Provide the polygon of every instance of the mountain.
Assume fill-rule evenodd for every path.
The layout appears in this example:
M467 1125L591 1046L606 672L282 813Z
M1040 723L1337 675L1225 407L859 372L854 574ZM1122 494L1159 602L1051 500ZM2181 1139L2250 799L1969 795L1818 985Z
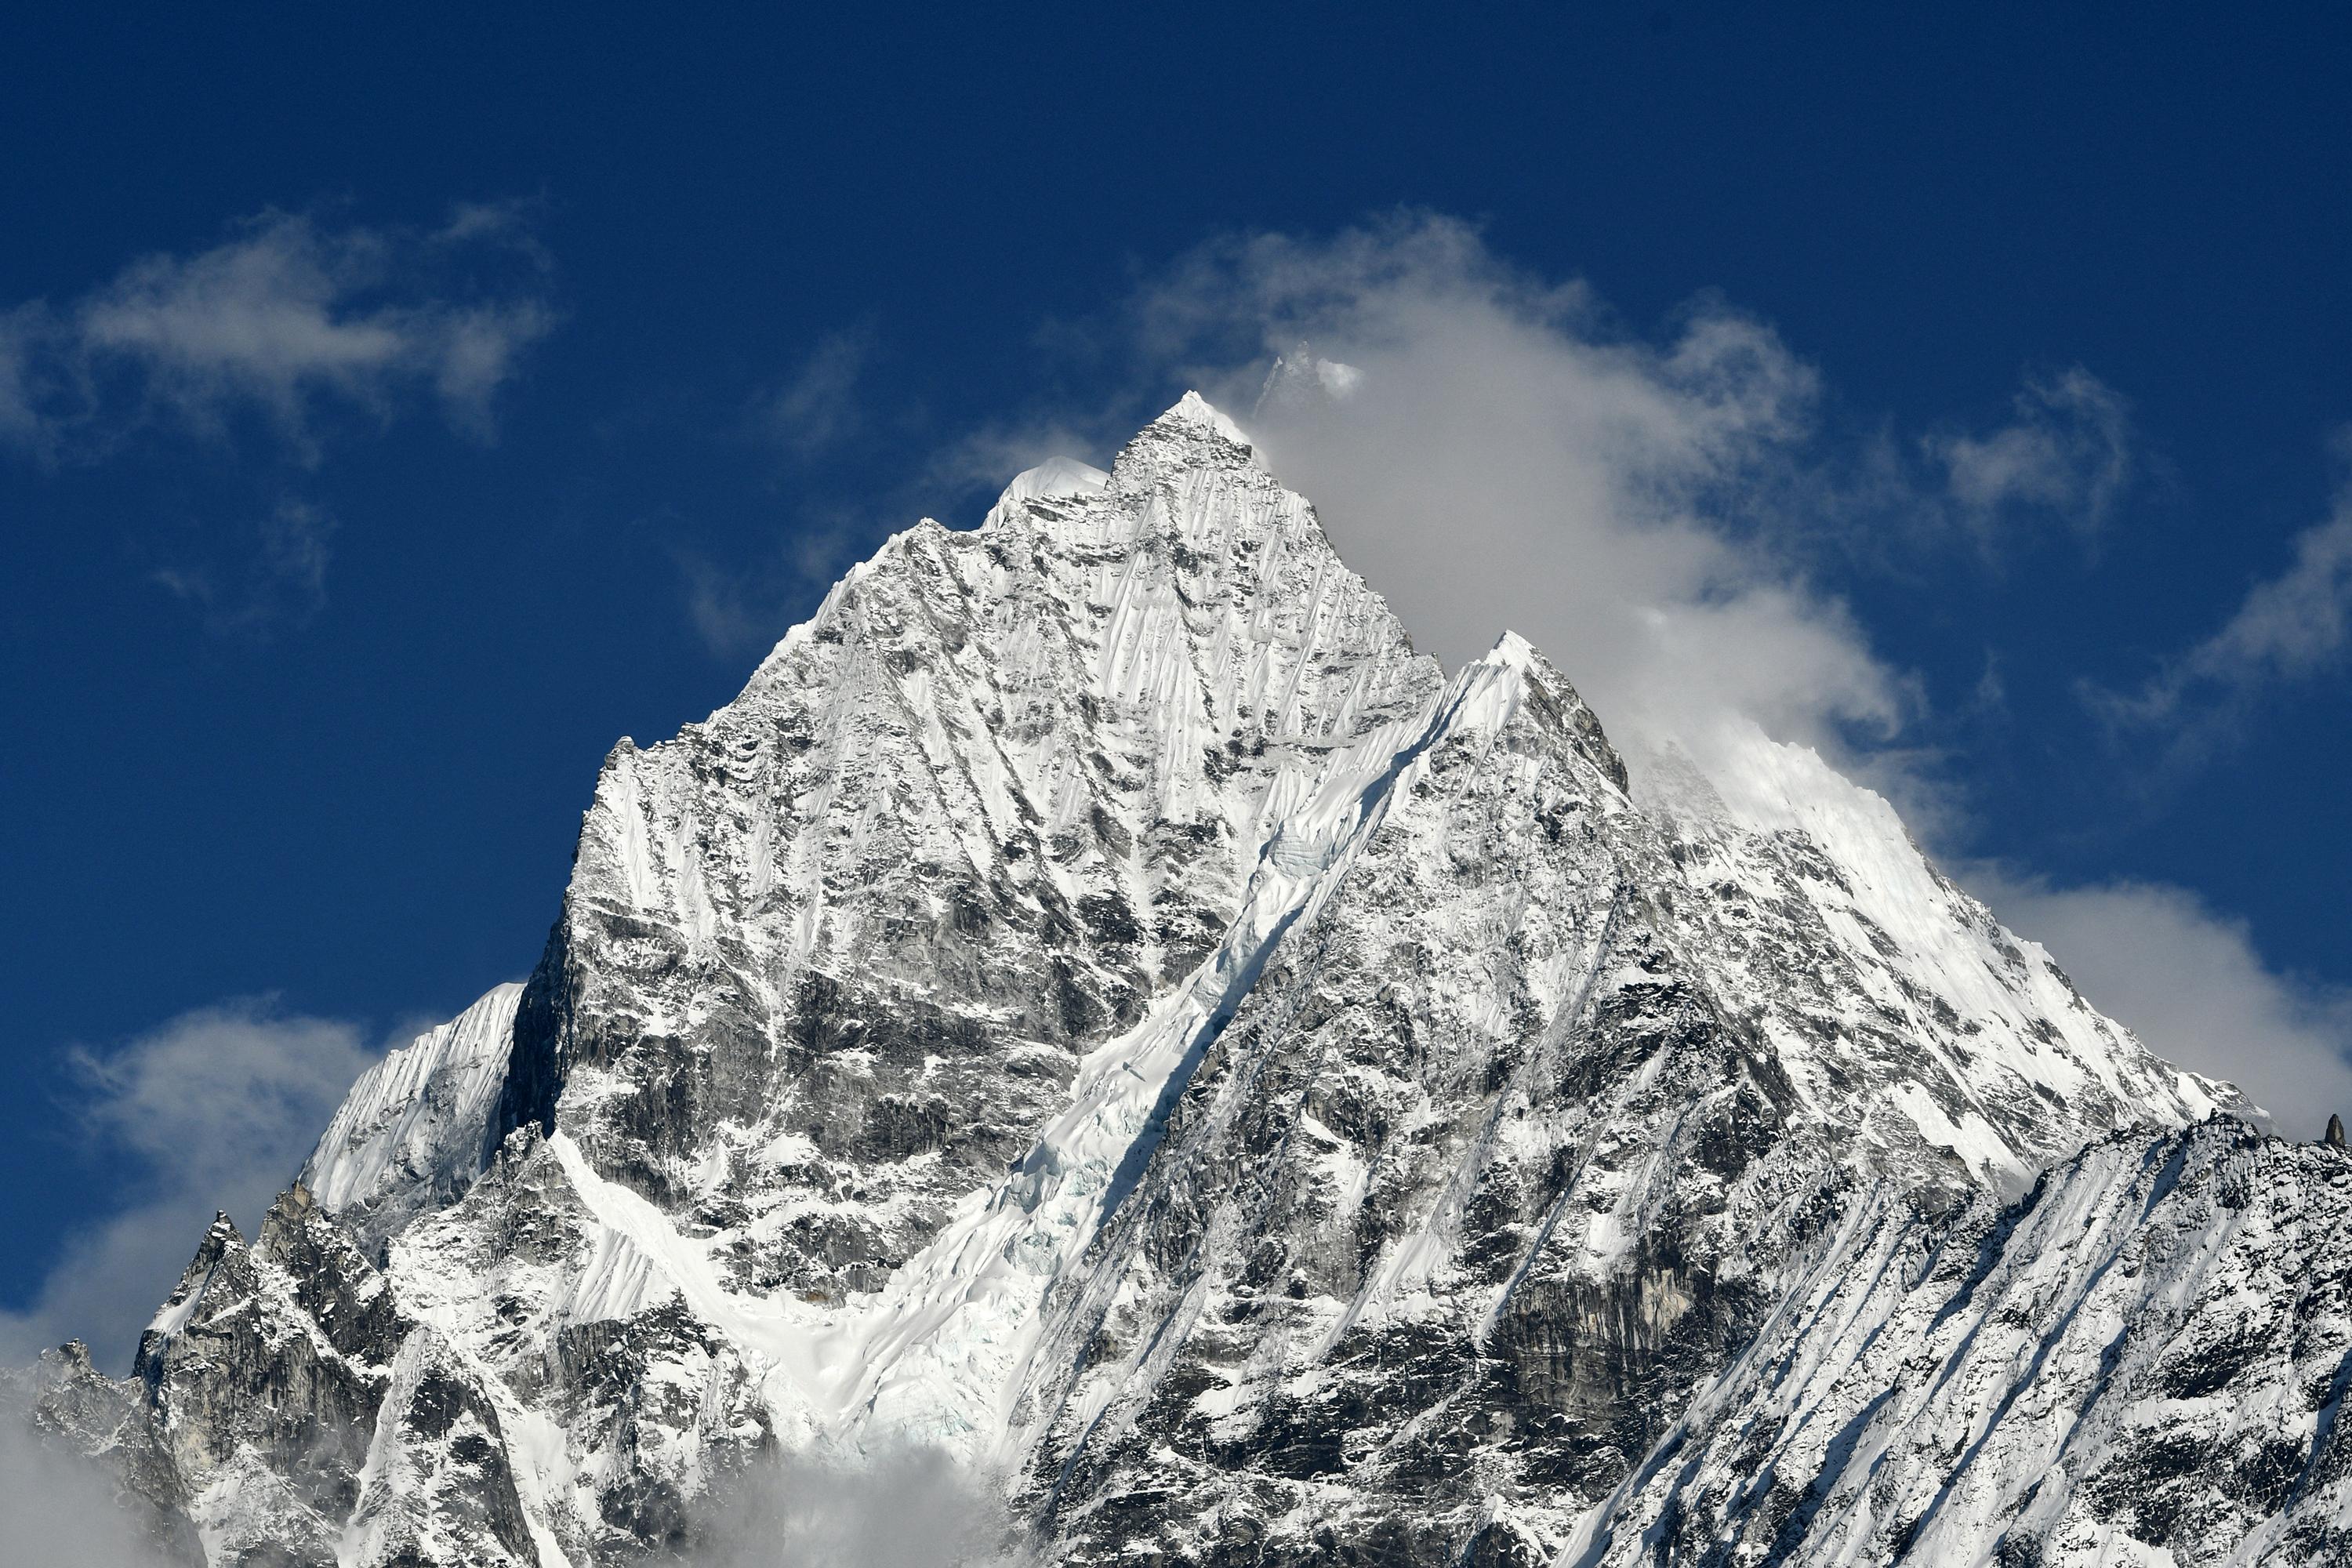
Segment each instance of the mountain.
M1099 471L1064 460L1017 479L976 532L919 523L852 571L723 709L656 746L616 745L599 775L560 915L536 969L365 1074L250 1243L222 1215L118 1383L69 1346L26 1380L39 1426L101 1462L161 1551L217 1564L599 1564L722 1554L782 1465L841 1496L912 1451L944 1452L1009 1521L989 1545L1076 1563L2305 1563L2352 1552L2352 1454L2336 1423L2352 1366L2352 1159L2254 1133L2236 1090L2160 1062L1921 856L1887 805L1802 750L1754 738L1727 795L1675 752L1625 758L1560 670L1515 635L1450 676L1424 655L1231 422L1190 394Z

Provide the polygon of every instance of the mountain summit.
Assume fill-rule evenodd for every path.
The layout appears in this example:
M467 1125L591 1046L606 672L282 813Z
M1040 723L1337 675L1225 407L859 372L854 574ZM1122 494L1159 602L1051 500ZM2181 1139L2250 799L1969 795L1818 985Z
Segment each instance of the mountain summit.
M37 1376L38 1420L110 1466L163 1549L214 1564L609 1564L714 1552L716 1521L783 1455L853 1468L913 1447L943 1450L1003 1503L1007 1548L1057 1562L1192 1563L2310 1563L2352 1552L2352 1455L2336 1420L2352 1363L2352 1159L2257 1135L2235 1090L2159 1061L1919 854L1887 805L1801 749L1758 743L1741 793L1780 804L1754 823L1671 756L1631 770L1566 675L1516 635L1450 676L1424 655L1229 419L1191 393L1099 471L1062 459L1018 478L975 532L920 522L854 569L709 720L604 760L556 923L535 971L370 1069L250 1243L222 1215L118 1384L66 1353Z

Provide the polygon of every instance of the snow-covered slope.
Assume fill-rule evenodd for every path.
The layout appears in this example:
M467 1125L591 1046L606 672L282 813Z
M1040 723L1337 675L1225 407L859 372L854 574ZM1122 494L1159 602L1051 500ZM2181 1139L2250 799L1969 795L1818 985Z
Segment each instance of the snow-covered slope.
M658 746L617 745L598 779L562 911L538 968L367 1073L252 1247L216 1225L121 1387L61 1361L40 1406L220 1563L612 1563L690 1545L711 1498L781 1447L857 1456L937 1443L1002 1482L1034 1550L1068 1561L1530 1563L1556 1558L1888 1562L1931 1532L1969 1562L2030 1532L2048 1561L2113 1562L2180 1534L2121 1479L2170 1440L2147 1413L2038 1435L1999 1474L2058 1465L2081 1484L1921 1510L1945 1483L1976 1489L1976 1437L2115 1373L2023 1349L2113 1321L2193 1339L2207 1273L2138 1291L2123 1259L2232 1248L2236 1296L2276 1331L2245 1367L2327 1455L2339 1386L2315 1396L2336 1298L2291 1282L2352 1197L2319 1152L2203 1124L2235 1091L2158 1062L1921 857L1885 802L1760 735L1722 789L1672 755L1629 769L1565 676L1516 636L1449 678L1423 656L1225 417L1189 395L1101 471L1063 460L1020 476L975 532L920 523L851 572L725 708ZM2197 1513L2195 1562L2233 1542L2288 1562L2345 1510L2311 1457L2289 1492ZM2225 1148L2294 1185L2294 1224L2242 1225L2129 1172ZM2061 1244L2109 1261L2033 1271ZM1958 1369L1915 1399L1908 1381L1932 1363Z
M506 1076L514 1017L523 986L512 983L496 987L457 1017L422 1035L364 1073L347 1096L297 1179L320 1204L352 1227L372 1251L421 1213L446 1204L469 1186L486 1157L485 1137Z
M1619 1481L1696 1384L1755 1330L1811 1233L1878 1180L1939 1205L2012 1185L2024 1164L2128 1121L2176 1126L2207 1112L2211 1088L2149 1059L1927 870L1897 828L1854 793L1873 858L1841 866L1811 837L1664 821L1635 805L1593 717L1541 655L1512 637L1459 675L1434 723L1327 874L1330 879L1193 1070L1133 1189L1046 1301L1043 1342L1013 1401L1035 1506L1076 1552L1110 1558L1145 1539L1175 1555L1213 1557L1236 1538L1306 1559L1326 1531L1360 1540L1402 1530L1395 1551L1438 1562L1492 1529L1495 1498L1525 1499L1516 1528L1554 1544ZM2002 1037L2022 1019L2037 1026L2022 1046Z

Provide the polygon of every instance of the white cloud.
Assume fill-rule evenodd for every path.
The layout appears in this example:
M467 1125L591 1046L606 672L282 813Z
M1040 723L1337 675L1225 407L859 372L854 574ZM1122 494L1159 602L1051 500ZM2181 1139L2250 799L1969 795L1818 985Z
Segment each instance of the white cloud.
M1471 226L1443 217L1406 216L1322 242L1268 235L1212 246L1186 259L1147 295L1140 310L1148 352L1242 411L1283 478L1314 499L1345 556L1390 597L1420 639L1452 663L1477 653L1507 624L1551 652L1612 724L1639 735L1674 734L1705 761L1732 719L1815 746L1920 802L1931 792L1885 744L1921 710L1916 681L1874 656L1864 629L1811 568L1831 534L1843 554L1872 555L1967 531L1990 552L2027 511L2057 518L2086 538L2104 524L2137 469L2125 401L2082 368L2028 381L2005 426L1914 443L1824 454L1815 435L1820 378L1765 324L1717 300L1701 300L1658 342L1626 335L1582 284L1552 284L1500 262Z
M494 396L516 374L522 353L553 328L555 314L541 294L550 260L530 235L525 208L505 203L462 207L437 231L324 226L310 216L269 212L237 225L223 243L187 254L151 254L65 307L37 300L0 311L0 444L45 463L96 460L120 451L134 436L168 427L217 441L254 427L297 465L316 466L330 435L352 420L378 425L426 406L471 437L490 438ZM284 500L264 511L243 552L216 548L152 571L152 579L197 609L208 631L246 635L306 620L322 606L331 518L299 500Z
M2263 960L2246 923L2213 912L2192 891L2138 881L2066 889L1985 867L1967 868L1964 879L2021 934L2043 943L2085 994L2172 1062L2233 1081L2273 1115L2281 1132L2302 1139L2319 1137L2332 1111L2352 1118L2352 993L2279 973Z
M2347 616L2352 615L2352 499L2339 500L2334 518L2297 537L2293 563L2278 575L2254 586L2223 628L2191 652L2189 664L2196 672L2235 681L2308 674L2339 654L2346 645Z
M488 439L495 431L489 410L494 392L514 375L521 352L554 328L552 310L539 300L526 300L496 305L478 305L448 311L436 325L436 341L431 344L430 362L434 366L434 384L453 423L478 439Z
M46 312L37 305L24 305L0 313L0 444L16 444L47 455L48 444L37 402L36 357L47 329Z
M689 623L707 650L717 658L738 661L764 655L845 567L867 531L855 517L812 509L769 552L748 567L724 569L701 552L681 548L673 552L680 573Z
M1284 480L1312 498L1343 554L1393 602L1419 640L1453 664L1483 651L1507 626L1548 649L1617 731L1677 736L1703 759L1729 722L1741 717L1843 755L1849 730L1890 736L1916 704L1909 681L1876 658L1843 605L1809 583L1793 551L1738 510L1747 483L1782 468L1811 432L1818 377L1764 324L1718 303L1702 303L1661 343L1614 333L1586 289L1549 285L1500 263L1466 225L1415 216L1320 243L1269 236L1214 247L1192 258L1144 303L1146 332L1166 359L1192 358L1212 396L1247 410L1264 381L1263 354L1309 341L1317 356L1351 368L1346 398L1270 398L1254 432Z
M2116 724L2167 729L2177 756L2195 758L2233 732L2248 703L2271 685L2315 674L2341 660L2352 632L2352 484L2338 492L2329 519L2300 533L2293 544L2293 559L2284 570L2252 586L2221 627L2168 662L2135 693L2119 694L2085 689L2093 704Z
M0 1400L0 1541L6 1542L12 1561L48 1568L166 1568L167 1556L142 1535L131 1511L120 1503L113 1480L97 1463L43 1441L31 1427L26 1414Z
M1293 349L1276 359L1248 413L1255 424L1291 409L1320 400L1344 402L1354 394L1363 376L1360 368L1318 355L1310 343L1302 341Z
M716 658L733 660L755 657L775 643L782 632L777 618L783 611L740 573L722 570L702 554L680 551L677 559L684 585L689 624L707 650Z
M267 1002L245 1000L188 1013L106 1055L77 1054L82 1101L77 1110L97 1153L127 1168L124 1207L74 1234L29 1309L0 1315L0 1361L16 1362L72 1337L87 1342L102 1365L126 1366L139 1331L173 1286L216 1208L229 1211L249 1237L276 1194L289 1182L345 1091L374 1057L351 1024L278 1013Z
M781 387L759 400L754 416L761 434L793 455L805 458L836 445L856 430L860 413L854 393L876 349L875 338L869 330L826 333Z
M1963 521L1990 547L2001 519L2021 508L2056 513L2086 539L2104 526L2137 473L2136 441L2125 399L2086 370L2078 365L2053 376L2030 378L2016 395L2012 422L1984 435L1949 433L1927 438L1922 446L1941 472L1950 500Z
M1122 404L1087 421L1055 417L991 424L972 430L934 450L922 468L920 488L940 495L956 496L976 489L985 489L992 502L997 490L1013 476L1059 456L1090 461L1101 450L1098 443L1082 432L1082 425L1117 426L1132 413Z
M1751 727L1819 748L1843 769L1895 795L1927 838L1949 837L1935 755L1906 750L1924 706L1915 681L1875 654L1853 613L1808 573L1824 527L1853 529L1864 516L1924 539L1962 524L1990 546L2021 510L2060 518L2085 539L2105 522L2140 468L2125 401L2083 370L2029 382L2003 428L1877 446L1890 457L1863 497L1848 477L1871 460L1824 447L1815 431L1818 378L1763 322L1704 300L1657 342L1626 337L1582 285L1553 285L1501 263L1465 224L1412 216L1322 242L1266 236L1213 246L1187 259L1142 302L1146 356L1237 410L1257 408L1251 431L1283 479L1314 500L1341 553L1387 595L1423 645L1453 663L1482 651L1507 625L1550 652L1622 742L1674 738L1712 769L1731 768ZM2333 1096L2350 1110L2343 998L2270 970L2243 927L2213 916L2181 890L2128 885L2063 892L2011 877L1991 902L2075 970L2089 994L2186 1064L2239 1081L2265 1103L2304 1108ZM2294 569L2255 593L2226 629L2183 663L2200 680L2308 668L2343 646L2352 511L2304 540ZM1268 396L1267 354L1299 358L1302 340L1315 358L1351 367L1345 396L1304 395L1327 377L1294 375Z
M434 234L360 226L327 228L307 216L268 212L238 225L224 243L194 253L148 255L66 309L20 305L0 331L0 435L37 450L100 450L141 420L165 417L209 437L225 434L241 415L257 412L301 459L315 461L321 414L337 405L383 421L419 398L436 402L451 423L478 437L489 434L492 395L513 375L520 353L551 330L555 314L537 290L544 262L510 207L475 207ZM499 292L452 287L449 262L461 252L476 265L500 251L521 257L523 278Z
M517 253L542 274L553 271L553 256L537 238L533 227L544 204L526 197L481 202L456 203L446 224L428 237L429 243L439 247L454 249L479 243L494 245Z
M1003 1491L934 1448L891 1449L845 1463L806 1454L786 1454L751 1466L699 1511L695 1522L697 1568L750 1568L753 1564L816 1563L837 1568L982 1568L1018 1561L1008 1544L1013 1531L1001 1500Z

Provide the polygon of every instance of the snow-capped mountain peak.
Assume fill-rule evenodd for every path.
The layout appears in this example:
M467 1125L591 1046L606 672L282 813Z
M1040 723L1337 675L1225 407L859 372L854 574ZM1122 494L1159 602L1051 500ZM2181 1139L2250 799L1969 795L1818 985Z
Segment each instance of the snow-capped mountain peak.
M1123 1563L1891 1562L1924 1542L1965 1562L2314 1561L2345 1545L2352 1467L2336 1436L2347 1306L2326 1238L2345 1234L2352 1164L2205 1121L2234 1091L2158 1061L1927 861L1887 804L1802 750L1757 737L1732 777L1708 780L1669 749L1626 760L1562 670L1515 633L1450 676L1423 654L1231 420L1189 392L1100 470L1061 458L1019 475L976 531L908 528L849 573L725 707L658 745L616 745L597 778L559 917L536 969L365 1074L251 1246L216 1223L121 1385L60 1360L40 1406L214 1563L604 1564L672 1552L777 1447L855 1458L924 1443L984 1466L1045 1557ZM2252 1325L2201 1363L2186 1345L2232 1310ZM2256 1399L2276 1438L2210 1404Z
M1155 424L1175 422L1204 427L1233 446L1248 448L1253 445L1240 426L1195 391L1188 390Z

